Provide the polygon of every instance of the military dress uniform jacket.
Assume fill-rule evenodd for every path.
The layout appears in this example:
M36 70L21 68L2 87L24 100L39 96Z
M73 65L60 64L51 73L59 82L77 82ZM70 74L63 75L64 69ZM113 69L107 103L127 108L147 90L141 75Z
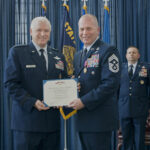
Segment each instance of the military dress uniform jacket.
M149 68L148 64L140 62L138 62L135 72L130 80L128 70L128 65L127 63L123 64L122 68L121 79L119 95L119 114L121 118L134 117L139 117L147 115L149 103L148 93L148 89L150 84L150 79ZM147 72L147 74L146 76L142 76L141 74L142 68Z
M74 68L75 76L79 81L81 85L81 89L79 93L81 100L85 106L84 108L78 111L77 116L77 130L83 132L97 132L110 131L116 129L118 125L118 121L117 100L117 91L119 86L120 78L120 59L118 50L115 49L117 48L111 47L109 46L98 39L95 43L90 49L90 50L86 56L82 64L82 51L77 52L74 58Z
M17 130L23 131L44 132L48 132L55 131L60 129L59 114L58 109L51 108L46 111L38 111L34 106L36 99L43 100L43 80L53 79L57 79L66 77L66 72L64 55L60 54L53 49L49 47L47 48L48 58L48 71L45 70L41 63L39 55L32 42L28 45L16 46L11 48L9 54L6 66L5 77L5 86L11 97L12 101L12 116L11 125L12 129Z

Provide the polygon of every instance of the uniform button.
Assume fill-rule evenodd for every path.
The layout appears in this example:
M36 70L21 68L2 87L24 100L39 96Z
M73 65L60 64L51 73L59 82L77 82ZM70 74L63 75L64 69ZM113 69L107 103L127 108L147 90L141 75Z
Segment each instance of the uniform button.
M129 87L130 91L132 88L133 87Z
M80 76L77 77L80 78Z
M132 80L130 80L130 83L132 83Z
M129 95L132 96L131 92Z

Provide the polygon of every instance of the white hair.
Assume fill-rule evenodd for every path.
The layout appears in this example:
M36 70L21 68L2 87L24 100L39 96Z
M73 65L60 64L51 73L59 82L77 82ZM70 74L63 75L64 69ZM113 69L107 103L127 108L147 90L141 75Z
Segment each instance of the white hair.
M30 27L31 29L35 29L34 28L37 24L43 22L41 23L45 23L49 26L50 32L51 30L51 24L49 20L45 17L39 16L41 17L35 17L32 21Z
M95 16L91 14L84 14L86 15L82 15L79 20L78 24L80 27L80 23L82 19L88 19L92 21L95 25L96 26L98 27L99 26L98 23L96 16Z

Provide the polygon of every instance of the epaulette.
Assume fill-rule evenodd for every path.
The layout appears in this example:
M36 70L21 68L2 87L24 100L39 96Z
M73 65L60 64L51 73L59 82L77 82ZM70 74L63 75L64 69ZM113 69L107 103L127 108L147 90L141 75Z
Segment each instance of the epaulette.
M16 48L25 47L29 45L15 45L12 47Z
M147 64L148 66L148 63L143 61L140 61L140 64L143 65Z

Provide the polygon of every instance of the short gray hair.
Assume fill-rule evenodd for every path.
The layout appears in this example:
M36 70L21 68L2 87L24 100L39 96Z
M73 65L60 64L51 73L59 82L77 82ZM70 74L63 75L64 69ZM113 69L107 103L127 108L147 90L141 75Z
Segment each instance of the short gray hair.
M99 25L98 26L98 21L96 17L97 16L95 16L91 14L84 14L86 15L82 15L79 20L78 25L79 25L81 20L85 18L91 19L96 26L98 27Z
M49 27L49 28L51 32L51 25L50 21L45 17L41 16L39 17L35 17L32 21L30 27L32 30L38 23L42 22L46 23Z

